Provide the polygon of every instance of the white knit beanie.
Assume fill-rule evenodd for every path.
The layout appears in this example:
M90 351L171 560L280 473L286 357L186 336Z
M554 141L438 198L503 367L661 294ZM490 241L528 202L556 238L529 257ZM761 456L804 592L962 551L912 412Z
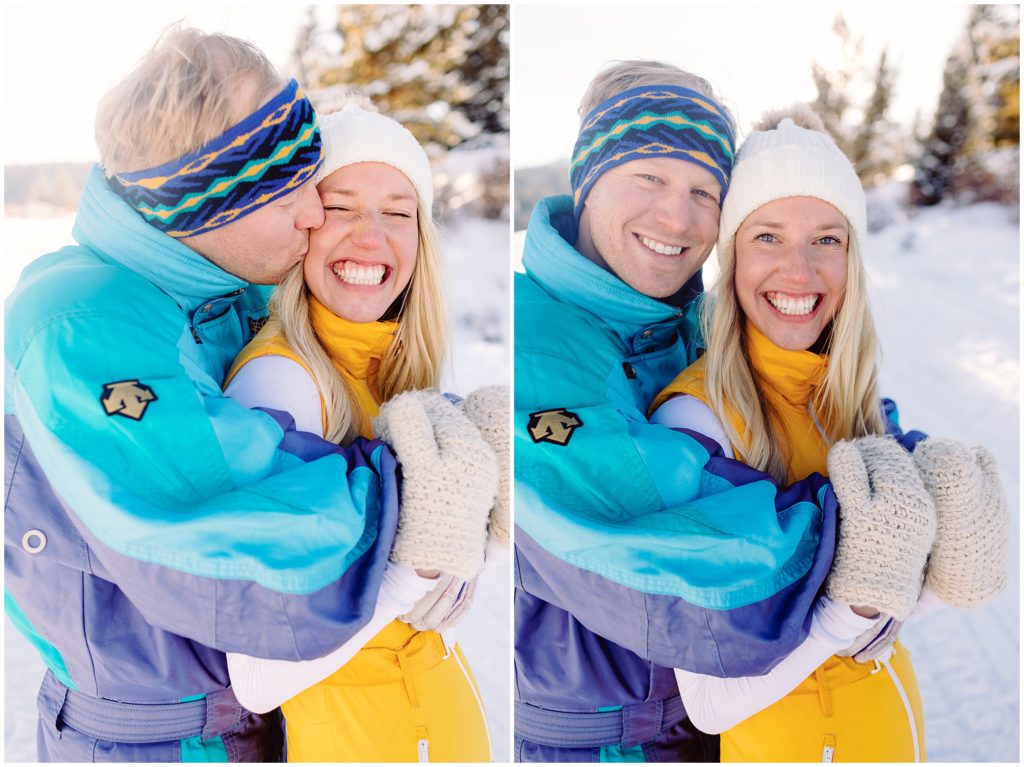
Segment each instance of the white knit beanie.
M733 247L736 232L748 215L766 203L786 197L805 196L817 198L829 203L845 215L851 229L851 256L864 240L866 232L866 203L863 188L851 162L826 132L798 126L791 117L783 117L772 129L752 131L738 150L729 189L722 207L718 244L719 260Z
M362 162L378 162L390 165L402 172L412 183L425 209L431 210L433 202L433 181L429 159L422 147L411 133L398 122L381 114L367 111L352 103L340 111L318 117L324 153L324 162L312 180L317 184L339 168Z

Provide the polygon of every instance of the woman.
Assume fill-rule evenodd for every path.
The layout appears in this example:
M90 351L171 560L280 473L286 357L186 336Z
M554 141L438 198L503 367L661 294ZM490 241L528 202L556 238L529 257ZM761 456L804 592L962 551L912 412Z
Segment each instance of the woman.
M315 179L327 220L311 234L308 254L273 293L270 321L241 353L229 374L226 392L250 405L286 411L299 428L345 444L357 436L370 437L380 404L403 393L438 386L447 337L436 234L431 217L432 177L426 154L408 131L392 119L351 106L320 120L325 162ZM459 647L447 643L439 631L461 614L472 585L462 583L483 565L483 540L477 564L438 583L436 567L448 553L426 551L401 524L370 624L336 651L316 661L285 663L228 655L233 685L242 704L260 709L284 704L290 761L486 761L491 758L486 722L477 686ZM463 407L501 456L499 428L508 400L503 390L491 389L472 394ZM412 465L414 453L399 447L400 431L423 413L405 408L409 394L382 408L379 425L394 442L405 473L430 470ZM500 497L491 521L492 535L508 539ZM412 611L417 626L436 625L439 630L418 630L394 617ZM471 493L486 477L455 478ZM487 502L494 498L497 479L491 476ZM443 505L436 510L439 524L448 524ZM402 566L395 564L397 550L403 546ZM420 498L428 507L436 500Z
M718 442L726 456L734 456L788 484L811 474L849 470L836 456L846 456L855 437L870 451L887 429L877 390L878 344L866 297L865 272L859 249L866 233L864 193L852 167L813 113L797 110L790 116L769 116L755 129L738 155L730 191L723 209L718 248L721 270L714 301L703 306L708 352L670 384L654 401L653 421L698 432ZM926 758L920 697L909 653L893 636L898 625L868 607L852 609L823 595L815 608L809 638L765 677L725 680L676 671L686 710L700 728L721 734L722 761L917 761ZM939 514L939 535L932 552L952 546L955 535L948 525L951 502L942 489L951 472L972 469L980 480L978 494L966 504L989 510L983 549L970 553L972 575L1002 570L998 480L990 464L948 442L928 440L914 455ZM931 573L922 602L934 603L933 589L955 604L989 599L1001 586L996 579L974 584L962 598L950 598L940 572L937 585Z

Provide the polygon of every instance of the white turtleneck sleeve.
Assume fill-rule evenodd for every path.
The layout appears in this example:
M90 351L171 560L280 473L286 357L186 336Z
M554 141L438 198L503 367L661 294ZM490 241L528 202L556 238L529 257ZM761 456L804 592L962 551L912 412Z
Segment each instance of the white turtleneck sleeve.
M677 395L667 400L651 414L650 422L674 428L687 428L713 439L721 445L725 456L734 458L728 438L720 421L712 409L700 399L691 395Z
M322 435L323 431L320 394L311 376L298 362L280 355L267 355L252 359L240 368L225 390L225 394L249 408L258 407L279 410L289 413L295 421L297 430Z

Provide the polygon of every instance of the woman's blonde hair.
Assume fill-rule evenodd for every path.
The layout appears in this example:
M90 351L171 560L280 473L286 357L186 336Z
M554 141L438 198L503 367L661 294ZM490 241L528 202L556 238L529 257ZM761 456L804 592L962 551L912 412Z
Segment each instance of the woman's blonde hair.
M280 90L285 83L263 53L248 41L222 34L208 34L196 29L184 27L179 23L168 28L130 74L102 98L97 109L95 136L103 168L106 176L153 167L192 151L218 136L253 112Z
M788 462L777 415L761 391L773 384L758 378L752 368L746 345L746 317L737 299L735 287L736 261L734 236L730 242L719 247L720 274L708 298L701 307L701 321L707 345L706 390L710 405L724 426L731 443L737 447L745 463L771 475L781 483L786 483ZM837 313L827 329L823 352L830 355L826 373L812 395L813 414L829 442L885 432L877 385L880 348L867 296L866 273L860 254L860 241L850 226L846 283ZM733 412L745 426L746 432L739 435L731 416Z
M439 386L441 373L448 342L448 325L443 288L437 230L430 213L419 198L417 202L418 246L415 268L402 298L398 315L399 329L377 372L377 384L381 401L385 401L402 392ZM355 398L314 331L309 314L309 296L301 263L294 267L273 293L268 333L282 333L292 349L308 367L323 399L326 413L325 440L346 444L357 436L360 423L370 414L359 412L359 400Z

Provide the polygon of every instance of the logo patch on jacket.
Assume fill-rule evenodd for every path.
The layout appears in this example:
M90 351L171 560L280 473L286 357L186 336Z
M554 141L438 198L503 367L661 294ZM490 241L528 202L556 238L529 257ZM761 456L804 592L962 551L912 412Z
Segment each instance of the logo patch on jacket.
M121 415L136 420L141 420L150 402L157 400L157 396L150 387L135 380L125 380L104 385L100 400L108 416Z
M562 446L567 445L572 435L577 428L584 425L582 421L576 414L564 409L554 409L531 413L528 428L531 437L535 443L546 442Z
M257 318L249 317L248 320L248 325L251 337L254 337L262 328L267 322L269 318L269 315Z

